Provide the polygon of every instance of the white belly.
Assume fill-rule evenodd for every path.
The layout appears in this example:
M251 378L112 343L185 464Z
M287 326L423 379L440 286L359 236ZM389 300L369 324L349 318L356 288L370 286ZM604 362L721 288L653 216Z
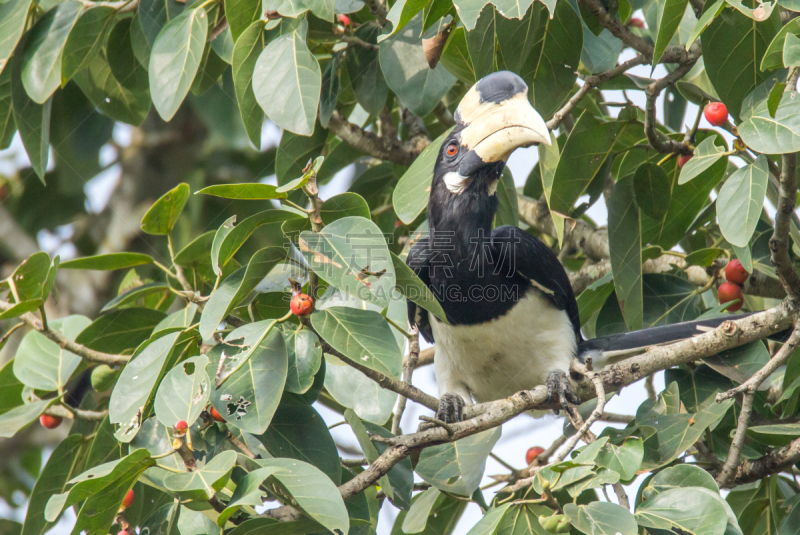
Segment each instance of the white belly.
M461 395L468 404L472 398L479 403L507 397L521 390L531 389L545 383L548 373L557 369L567 371L577 348L574 331L566 312L559 310L537 290L528 292L506 315L485 324L453 326L442 323L431 314L436 350L435 364L439 394L451 392Z

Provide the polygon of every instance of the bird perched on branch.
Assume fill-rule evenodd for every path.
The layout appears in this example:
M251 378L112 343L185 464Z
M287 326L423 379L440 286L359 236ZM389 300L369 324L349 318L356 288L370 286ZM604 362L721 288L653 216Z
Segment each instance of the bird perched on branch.
M446 422L460 421L463 405L500 399L545 383L551 399L566 407L574 402L567 373L571 360L593 352L600 357L635 352L648 346L688 338L720 324L724 319L689 322L586 340L582 339L577 303L567 274L553 252L539 239L512 225L491 229L498 204L496 189L508 156L517 148L552 143L546 124L527 99L528 87L520 77L510 72L495 72L478 81L465 95L455 113L456 126L442 144L434 169L428 208L429 236L416 242L408 253L407 263L438 299L449 321L443 322L409 300L409 322L416 324L426 340L436 343L435 366L440 397L437 418Z

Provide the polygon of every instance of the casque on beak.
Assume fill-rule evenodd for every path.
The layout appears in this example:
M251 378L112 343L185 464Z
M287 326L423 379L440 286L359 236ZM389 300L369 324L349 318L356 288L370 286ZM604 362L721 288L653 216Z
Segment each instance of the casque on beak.
M522 78L506 70L488 75L475 84L466 94L456 110L455 119L459 125L461 146L470 151L462 160L458 171L461 176L470 176L479 168L488 164L506 160L515 149L542 143L551 145L550 134L544 121L527 100L528 89Z

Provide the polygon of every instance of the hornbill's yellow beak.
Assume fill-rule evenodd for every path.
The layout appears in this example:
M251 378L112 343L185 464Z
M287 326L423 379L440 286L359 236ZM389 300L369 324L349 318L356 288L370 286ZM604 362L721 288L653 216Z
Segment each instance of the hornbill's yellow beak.
M506 160L515 149L542 143L549 146L551 143L549 131L543 119L530 104L527 97L528 87L518 75L507 71L501 71L489 75L481 79L465 94L456 111L455 116L460 145L470 152L462 160L458 171L461 176L469 176L481 166L492 163Z

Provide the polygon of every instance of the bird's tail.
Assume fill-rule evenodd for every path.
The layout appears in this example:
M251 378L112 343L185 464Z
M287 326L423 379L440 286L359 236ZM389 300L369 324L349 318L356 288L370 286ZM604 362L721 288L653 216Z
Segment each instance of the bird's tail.
M728 314L720 317L698 320L648 328L631 332L608 335L580 342L578 349L578 355L584 355L590 353L602 353L602 358L612 360L640 353L650 346L666 344L690 338L712 330L728 320L739 320L755 313L753 312L732 315ZM784 333L777 333L774 337L778 339L784 338Z

